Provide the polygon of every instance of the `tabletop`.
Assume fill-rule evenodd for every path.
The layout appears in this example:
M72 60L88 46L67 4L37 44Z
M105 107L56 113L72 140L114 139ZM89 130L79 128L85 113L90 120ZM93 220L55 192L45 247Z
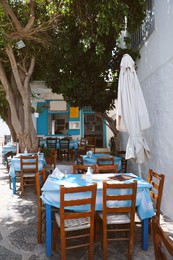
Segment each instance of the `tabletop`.
M67 178L64 178L60 180L50 175L49 176L44 185L42 188L42 199L44 202L49 204L58 208L60 207L59 195L60 189L60 185L64 185L66 187L72 187L83 186L87 185L85 178L86 175L78 174L68 174ZM149 190L152 185L147 182L139 177L131 173L127 173L129 174L123 174L123 176L128 176L132 177L128 180L122 182L132 182L133 180L137 180L138 187L137 190L137 196L136 201L137 211L141 219L150 218L154 215L154 212L152 202L150 197ZM93 174L92 177L92 182L97 182L97 187L96 206L96 210L102 210L102 181L105 179L112 182L117 182L117 180L113 180L109 178L114 176L116 175L112 173L108 174ZM116 174L117 177L119 175L117 174Z
M82 156L83 158L84 164L86 164L91 165L96 164L97 158L107 157L108 158L113 157L114 159L114 163L117 164L118 164L118 170L120 173L121 169L121 161L122 159L123 158L114 156L107 154L102 153L96 154L97 153L91 155L93 156L89 157L88 155L84 155Z

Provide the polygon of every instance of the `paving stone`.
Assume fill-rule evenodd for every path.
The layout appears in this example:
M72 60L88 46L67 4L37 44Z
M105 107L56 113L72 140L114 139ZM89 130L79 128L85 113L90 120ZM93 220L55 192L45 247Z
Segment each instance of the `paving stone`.
M0 231L0 242L3 238L3 237Z
M52 257L46 257L46 253L45 240L42 245L37 243L37 200L35 192L27 188L23 196L18 191L16 195L12 195L12 190L9 189L8 179L8 175L5 170L5 167L0 164L0 187L1 193L5 199L1 201L0 220L0 260L61 260L60 254L54 251ZM135 242L134 247L133 260L154 260L154 251L152 237L150 234L149 239L149 247L148 251L143 251L141 247L141 239L142 229L140 227L135 230ZM127 242L118 242L108 243L108 260L127 260ZM72 260L88 260L88 254L87 250L81 249L76 250L72 250L67 253L67 259ZM94 260L103 260L103 255L102 244L97 242L94 246ZM161 220L163 228L168 232L173 232L173 222L164 216ZM72 162L63 161L63 164L72 164Z
M0 245L0 260L22 260L22 255L17 254Z
M16 247L26 251L33 251L37 243L37 239L36 241L37 235L37 229L36 231L35 226L29 226L26 228L22 228L11 233L10 232L9 239L12 245L14 245Z

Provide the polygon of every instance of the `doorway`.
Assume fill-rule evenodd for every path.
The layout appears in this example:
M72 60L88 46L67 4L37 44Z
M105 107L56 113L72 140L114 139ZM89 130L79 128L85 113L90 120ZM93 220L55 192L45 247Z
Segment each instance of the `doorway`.
M87 138L88 136L95 137L96 139L96 147L99 148L103 148L103 123L101 119L94 113L84 113L84 137Z

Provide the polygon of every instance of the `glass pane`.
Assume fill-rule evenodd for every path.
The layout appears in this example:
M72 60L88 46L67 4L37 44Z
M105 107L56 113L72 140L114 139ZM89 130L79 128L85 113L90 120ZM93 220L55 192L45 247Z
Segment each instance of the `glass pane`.
M68 122L68 114L66 113L56 114L58 113L52 113L48 115L48 134L68 134L69 125Z

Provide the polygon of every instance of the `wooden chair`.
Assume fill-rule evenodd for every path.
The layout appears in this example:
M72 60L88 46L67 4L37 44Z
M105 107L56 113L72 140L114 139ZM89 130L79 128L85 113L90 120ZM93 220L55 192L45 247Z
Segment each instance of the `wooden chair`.
M45 166L46 172L50 173L56 168L57 162L57 158L58 154L57 156L57 150L55 150L51 149L50 152L50 163L47 163L46 168Z
M67 160L69 161L70 150L69 147L70 140L68 139L60 139L59 142L59 147L60 145L59 150L59 156L61 161L63 160L61 159L65 156L67 156Z
M78 173L85 174L87 171L88 167L92 167L90 168L93 169L93 173L95 173L96 172L95 167L95 165L81 165L83 164L77 165L78 164L73 164L73 172L74 174Z
M87 141L86 148L87 151L92 150L93 152L94 153L95 153L96 145L96 137L87 137Z
M76 158L76 164L80 165L78 164L84 164L84 161L82 156L81 155L77 155Z
M38 148L40 149L44 147L44 144L40 142L45 139L42 138L44 137L37 137L38 143Z
M21 175L21 191L23 194L24 190L24 187L27 186L32 186L36 184L35 177L35 175L38 171L38 155L36 154L37 155L27 156L22 156L20 157Z
M38 219L37 236L37 240L39 244L43 242L42 241L43 229L45 229L45 225L46 213L45 206L42 202L42 199L40 198L41 194L41 189L47 178L47 175L44 167L41 172L37 172L35 176L36 176L36 184L37 202ZM58 212L58 209L54 207L52 207L52 211L53 213ZM53 220L52 221L53 223Z
M96 164L101 165L114 165L114 158L112 157L108 158L110 157L107 158L105 157L101 157L96 159Z
M38 220L37 235L37 239L38 243L42 243L42 235L43 223L45 223L45 207L42 203L42 199L40 198L41 194L41 188L43 185L46 179L46 175L44 167L41 172L37 172L35 176L36 180L36 185L37 201L38 218Z
M103 233L103 259L106 260L107 258L107 245L108 241L118 240L129 241L128 246L128 259L131 260L132 258L134 238L134 228L135 206L136 202L137 182L123 184L119 183L109 183L104 180L103 183L103 211L99 213L99 220L101 221L102 225L101 225ZM123 236L123 233L129 236ZM118 200L121 204L117 204ZM113 195L111 195L113 190L114 190ZM111 189L111 194L110 192Z
M60 213L55 213L54 241L57 234L60 249L61 253L61 259L64 260L66 259L66 250L72 250L76 248L80 248L85 247L89 248L89 254L88 259L92 260L93 258L94 231L94 224L95 208L96 196L97 184L93 183L92 185L79 187L69 187L67 188L61 185L60 188ZM83 212L79 211L80 212L70 210L66 210L67 206L71 208L76 207L80 209L83 208ZM79 196L74 197L74 193L81 194L80 198Z
M127 172L127 159L125 159L125 157L126 151L122 150L118 151L117 152L117 157L121 157L122 158L121 163L122 168L121 169L122 172L125 173Z
M118 173L118 164L110 165L100 165L96 164L95 167L96 174L97 173Z
M46 145L49 149L50 148L54 150L57 149L57 138L55 137L56 138L47 137L46 140Z
M87 151L86 147L87 143L87 139L85 138L81 138L80 141L80 143L76 151L76 156L85 155Z
M155 213L155 214L158 218L160 221L160 211L162 196L163 189L165 176L163 175L165 174L159 174L155 172L151 169L149 169L148 176L148 181L151 185L152 183L152 188L150 190L150 196L152 200ZM135 218L135 223L137 224L141 224L141 222L140 218L139 218L136 213ZM151 234L152 229L151 227L152 223L150 218L149 221L149 231Z
M152 187L150 191L150 196L152 200L155 212L156 216L157 214L159 221L160 219L160 211L162 196L164 183L165 175L163 174L159 174L155 172L151 169L149 169L148 178L148 182L152 184Z
M154 245L155 259L158 260L168 260L173 258L173 243L166 234L161 227L159 223L159 219L158 216L155 216L154 218L153 216L152 223L153 239Z

